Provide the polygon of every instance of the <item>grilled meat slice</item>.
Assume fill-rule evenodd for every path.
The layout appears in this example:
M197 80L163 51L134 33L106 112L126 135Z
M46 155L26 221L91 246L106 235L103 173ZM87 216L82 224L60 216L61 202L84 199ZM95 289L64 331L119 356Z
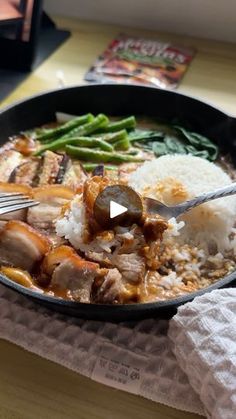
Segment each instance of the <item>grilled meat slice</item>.
M0 155L0 181L3 182L8 182L9 178L10 178L11 174L17 166L19 166L23 161L23 156L18 152L10 149L10 150L3 151Z
M40 188L35 188L33 191L33 196L36 201L41 203L37 206L33 207L28 210L27 221L28 223L36 228L43 230L46 229L53 231L54 229L54 222L56 218L60 216L61 212L63 206L69 202L74 196L73 190L69 188L62 185L50 185Z
M21 193L26 196L32 197L32 190L30 187L23 185L14 184L2 182L0 182L0 193ZM12 219L25 221L27 216L27 209L23 209L21 210L15 211L8 214L0 215L0 220L10 220Z
M69 159L62 182L62 184L71 188L74 190L82 189L84 183L87 178L87 176L81 164L77 162L73 161L73 162Z
M95 263L86 261L76 254L76 252L71 248L67 246L62 246L56 249L55 249L46 256L42 265L42 272L51 277L50 284L50 288L52 291L61 290L68 290L73 299L82 302L90 303L91 290L94 279L99 275L99 266Z
M18 166L14 169L10 176L9 181L11 183L21 184L31 186L35 186L38 176L38 172L41 164L40 163L40 159L36 158L31 158Z
M145 258L136 253L128 253L126 254L113 254L112 259L112 264L121 272L123 279L129 283L134 284L142 283L141 282L145 273Z
M140 297L139 294L139 288L135 286L131 286L126 283L122 277L121 273L115 268L113 269L103 269L106 271L104 276L97 277L94 281L92 289L92 301L97 303L110 304L121 304L133 302L138 302Z
M50 151L46 151L44 154L41 169L41 171L39 175L39 180L38 184L39 186L43 186L51 184L54 184L57 178L58 174L60 170L60 165L62 161L63 157L63 155L61 155L54 153Z
M107 269L104 277L97 278L94 282L92 293L92 297L94 302L99 303L119 303L122 298L122 294L125 293L125 288L122 280L122 276L118 270L115 268L113 269Z
M0 234L0 264L4 265L8 265L26 270L30 272L34 267L36 263L41 261L45 254L49 251L50 247L49 243L46 237L31 227L20 221L12 220L7 222Z

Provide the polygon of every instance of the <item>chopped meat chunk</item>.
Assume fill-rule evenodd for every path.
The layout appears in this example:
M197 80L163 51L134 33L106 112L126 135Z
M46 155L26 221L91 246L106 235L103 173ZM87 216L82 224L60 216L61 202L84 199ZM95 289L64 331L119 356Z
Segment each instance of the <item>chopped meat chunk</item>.
M46 230L54 230L54 221L59 217L61 213L62 207L66 204L73 198L74 194L73 190L69 188L62 185L50 185L40 188L34 188L33 198L37 201L41 203L37 206L33 207L28 210L27 220L29 224L39 229Z
M18 166L23 162L23 158L21 154L19 152L12 150L7 150L0 154L0 181L3 182L8 182L9 178L10 178L11 174L17 166Z
M149 217L146 217L143 225L143 229L145 237L148 241L161 240L164 232L168 227L168 221L164 219L157 215L153 215Z
M97 303L116 303L120 302L122 293L126 291L122 280L122 276L118 270L119 269L113 268L115 269L109 269L105 276L97 279L93 287L93 300Z
M80 163L74 162L72 162L69 158L69 161L62 182L62 184L71 188L74 190L78 190L77 189L82 187L84 183L87 178L87 176L83 168Z
M112 258L112 262L115 267L120 271L124 279L128 282L132 284L137 284L141 282L144 276L145 270L145 258L136 253L130 253L128 254L114 254Z
M86 261L77 255L74 250L67 246L61 246L47 255L43 263L42 269L47 274L52 275L50 283L50 289L68 290L74 299L81 302L90 302L90 297L92 285L95 277L99 275L99 266L95 263Z
M27 135L22 134L12 138L10 143L14 149L15 150L21 153L25 156L28 156L36 150L36 143L33 138L27 136Z
M7 222L0 234L0 264L4 265L8 265L19 268L24 269L31 272L36 263L41 261L44 255L48 252L50 247L47 238L26 224L20 221L12 221Z
M104 269L105 275L96 278L93 285L92 292L92 300L97 303L110 304L122 304L132 302L137 302L139 299L139 289L135 286L131 286L125 282L120 272L115 268L109 270Z

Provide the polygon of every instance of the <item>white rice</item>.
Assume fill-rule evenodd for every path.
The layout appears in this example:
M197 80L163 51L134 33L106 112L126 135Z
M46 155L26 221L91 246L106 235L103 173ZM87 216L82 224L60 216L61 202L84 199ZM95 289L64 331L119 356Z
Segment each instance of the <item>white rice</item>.
M82 194L75 197L71 203L70 208L65 213L63 218L57 220L56 225L56 232L58 236L63 237L68 240L69 240L72 245L73 246L78 249L83 243L84 234L86 225L86 221L85 208L84 209Z
M129 185L140 193L157 199L169 205L178 203L226 185L232 183L231 179L220 167L201 158L188 155L166 155L152 161L146 162L134 172L132 172L129 178ZM236 218L236 197L232 196L215 200L204 204L192 210L181 218L186 224L181 230L180 238L182 242L192 243L207 251L210 249L221 252L235 247L235 241L230 241L229 236L232 233Z
M177 276L176 272L172 272L166 276L163 276L159 283L159 285L160 285L167 289L171 289L174 286L178 286L183 284L181 277L177 277Z

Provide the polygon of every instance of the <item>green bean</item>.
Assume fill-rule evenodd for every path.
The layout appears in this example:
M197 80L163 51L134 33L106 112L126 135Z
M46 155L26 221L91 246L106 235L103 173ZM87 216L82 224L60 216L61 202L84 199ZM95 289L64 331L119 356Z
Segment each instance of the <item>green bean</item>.
M100 150L109 151L113 151L113 146L110 144L100 139L88 137L69 137L65 138L61 138L43 146L33 154L37 156L41 155L44 152L48 150L52 151L63 150L65 149L66 145L71 145L83 147L94 148L96 147L102 149Z
M126 139L120 140L118 141L113 144L116 151L117 150L121 150L125 151L129 150L130 146L130 143L128 137L124 138Z
M90 113L89 114L83 115L75 118L55 128L49 129L36 136L37 137L35 138L41 142L43 142L52 138L55 138L63 135L67 133L81 125L83 126L85 124L89 123L94 120L94 116Z
M103 130L103 132L114 132L119 131L125 129L134 129L136 125L136 120L134 116L130 116L130 117L117 121L109 123ZM100 129L99 132L102 132Z
M79 160L97 162L102 162L106 163L109 162L113 163L134 162L142 162L143 160L130 155L120 154L122 153L109 152L97 150L95 150L87 148L79 148L69 145L66 146L66 151L68 154L73 156L79 159Z
M87 172L91 172L92 171L98 166L97 163L83 163L83 167ZM113 171L114 171L118 169L118 167L116 166L104 165L104 169L110 171L108 170Z
M123 130L112 133L109 133L93 134L95 137L96 138L100 138L107 142L112 143L125 139L127 136L128 135L126 130Z
M131 143L136 142L152 141L152 140L160 138L162 138L166 135L164 133L159 131L136 130L129 134L129 140Z
M69 137L86 136L91 134L100 128L105 129L109 122L109 120L106 115L102 114L98 114L92 121L87 123L84 125L77 127L71 131L67 134L62 137L64 138Z

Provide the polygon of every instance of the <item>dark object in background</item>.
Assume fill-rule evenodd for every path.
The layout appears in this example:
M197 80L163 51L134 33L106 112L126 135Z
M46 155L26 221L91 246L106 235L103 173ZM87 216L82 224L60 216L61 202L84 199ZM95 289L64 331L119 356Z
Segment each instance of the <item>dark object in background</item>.
M35 57L38 41L41 17L42 13L42 0L1 0L0 19L0 68L8 68L16 70L30 70Z
M0 113L0 144L6 142L8 137L21 131L40 126L55 119L55 111L79 115L91 112L95 114L102 112L112 115L121 116L133 114L135 115L152 117L167 121L177 118L181 125L187 122L191 129L203 135L208 137L218 145L222 151L231 153L236 167L236 119L212 106L198 100L173 91L161 90L156 88L126 85L111 84L113 85L92 85L62 89L39 95L12 106ZM39 303L57 311L66 314L90 319L115 321L136 320L154 317L170 317L175 314L178 306L187 302L198 296L215 289L236 286L236 270L230 274L205 289L167 301L121 305L88 304L59 299L46 295L37 293L10 280L6 276L0 275L0 283L7 286Z
M27 77L29 71L37 67L43 61L63 42L69 37L71 32L57 29L54 23L42 10L43 0L0 0L0 94L0 101Z

